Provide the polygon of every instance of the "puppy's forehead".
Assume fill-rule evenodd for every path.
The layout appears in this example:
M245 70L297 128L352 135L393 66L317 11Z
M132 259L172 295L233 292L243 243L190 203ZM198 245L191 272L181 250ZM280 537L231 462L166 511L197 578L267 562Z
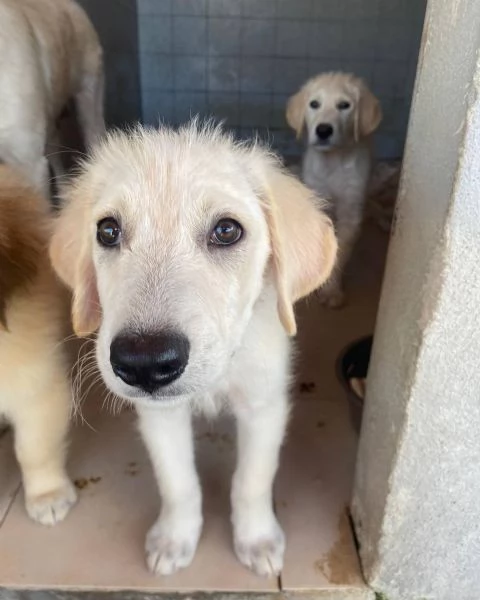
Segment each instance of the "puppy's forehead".
M107 206L117 210L124 211L133 216L148 214L166 220L183 217L188 219L205 213L239 210L240 212L254 208L257 199L249 178L247 166L243 156L227 145L203 143L181 143L181 139L174 139L171 144L159 144L140 154L136 153L130 156L118 155L109 161L106 178L114 183L108 188L102 208Z
M346 78L340 77L324 77L315 82L312 87L312 94L318 93L328 96L348 95L352 94L352 85Z

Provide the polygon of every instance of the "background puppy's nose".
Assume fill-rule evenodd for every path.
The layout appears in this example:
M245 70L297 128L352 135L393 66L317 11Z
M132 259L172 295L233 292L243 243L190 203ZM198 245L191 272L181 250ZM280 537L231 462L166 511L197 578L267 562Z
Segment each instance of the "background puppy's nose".
M110 349L110 360L113 372L127 384L141 389L151 394L159 388L167 385L181 376L188 362L190 345L188 339L181 335L169 333L147 334L134 334L124 333L119 335L112 341Z
M326 123L320 123L316 128L316 133L319 139L323 140L327 140L332 136L333 132L333 128L330 124Z

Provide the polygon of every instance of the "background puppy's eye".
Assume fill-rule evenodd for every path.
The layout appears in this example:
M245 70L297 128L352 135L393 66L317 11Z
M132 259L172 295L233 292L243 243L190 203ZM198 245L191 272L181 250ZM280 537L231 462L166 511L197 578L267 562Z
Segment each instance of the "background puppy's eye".
M210 243L219 246L227 246L232 245L239 241L243 234L243 230L240 224L236 221L232 219L221 219L215 226L210 236Z
M121 237L121 229L118 223L113 217L108 217L103 219L97 223L97 241L102 245L111 247L119 244Z
M315 100L312 100L310 103L310 107L313 109L317 109L321 106L320 105L319 101Z
M346 101L340 101L337 105L337 109L341 110L345 110L349 109L351 105L350 102Z

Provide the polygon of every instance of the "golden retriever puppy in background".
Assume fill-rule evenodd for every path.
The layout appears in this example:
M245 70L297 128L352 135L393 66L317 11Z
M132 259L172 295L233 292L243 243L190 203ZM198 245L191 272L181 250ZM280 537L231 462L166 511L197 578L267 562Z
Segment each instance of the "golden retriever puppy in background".
M0 54L1 58L0 81L0 161L20 168L31 183L46 195L50 194L49 183L49 164L46 156L58 144L56 122L70 100L74 100L86 145L89 146L104 133L103 100L104 79L102 50L96 32L82 8L72 0L0 0ZM60 154L51 152L51 163L56 176L63 172Z
M68 202L59 215L50 249L53 265L60 276L73 290L73 320L75 332L83 336L99 328L96 344L97 365L109 390L137 408L142 436L149 451L162 499L160 515L146 537L147 562L151 571L165 575L191 564L202 530L201 490L194 462L192 414L228 410L237 418L238 454L231 495L234 545L239 561L261 575L276 575L283 565L284 535L272 508L272 488L289 411L290 345L288 337L296 332L293 304L317 288L330 275L336 255L336 242L331 221L325 216L312 191L284 172L276 158L257 146L239 145L217 128L191 123L177 132L166 128L112 134L96 150L66 194Z
M340 307L344 301L342 278L344 268L349 259L361 229L372 165L371 135L378 127L382 118L380 103L361 79L349 74L335 72L320 75L311 79L288 101L286 115L287 121L299 138L304 136L307 145L302 164L302 181L322 197L330 201L330 211L335 223L339 247L339 255L334 275L321 290L321 299L330 307Z
M64 518L76 500L76 492L65 471L66 443L71 407L71 388L68 376L69 369L62 347L68 316L68 303L64 288L56 279L48 258L48 239L50 230L49 207L46 200L24 185L24 178L6 166L0 166L0 418L10 423L14 429L15 453L21 469L27 510L31 518L45 525L52 525Z

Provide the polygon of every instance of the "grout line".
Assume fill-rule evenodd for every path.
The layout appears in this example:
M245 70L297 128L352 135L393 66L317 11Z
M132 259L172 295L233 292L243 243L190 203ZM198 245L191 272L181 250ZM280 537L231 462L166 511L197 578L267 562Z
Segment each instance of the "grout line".
M2 519L0 519L0 528L2 527L5 522L12 507L19 493L21 486L21 482L19 482L16 488L11 495L6 508Z

